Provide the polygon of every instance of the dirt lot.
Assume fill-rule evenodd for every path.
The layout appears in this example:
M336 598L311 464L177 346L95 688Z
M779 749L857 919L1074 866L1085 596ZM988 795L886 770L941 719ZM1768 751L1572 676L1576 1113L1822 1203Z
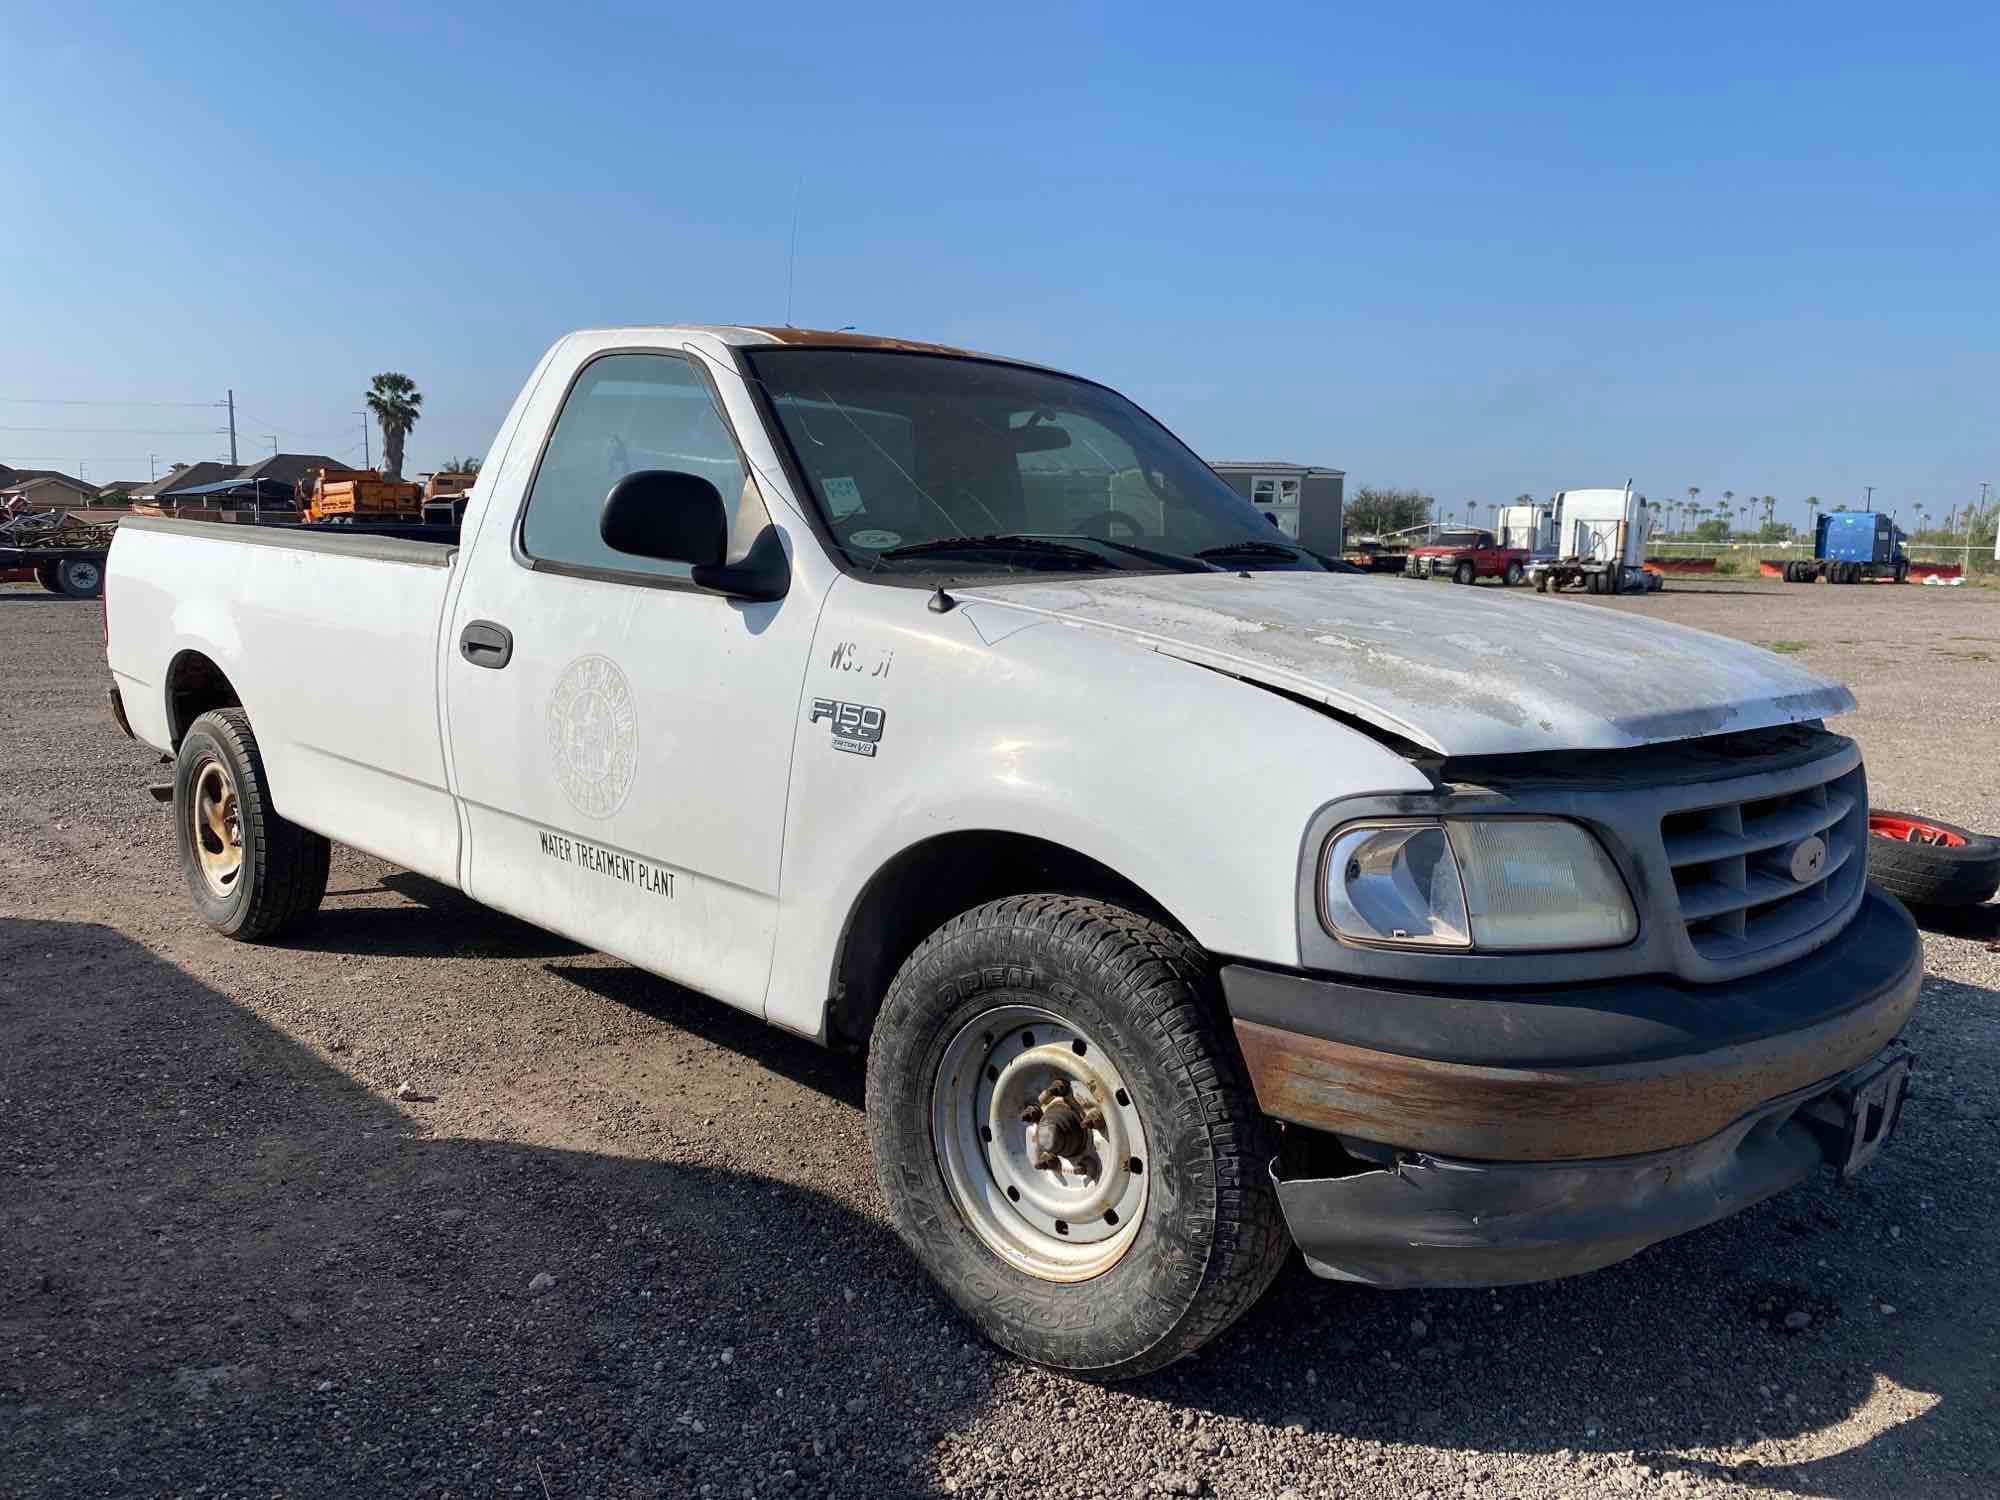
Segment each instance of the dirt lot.
M0 587L7 698L0 739L0 1494L57 1496L993 1494L1278 1496L1728 1494L1989 1496L2000 1490L2000 1298L1991 1237L2000 1221L2000 908L1988 906L1929 939L1930 982L1912 1038L1924 1064L1902 1137L1855 1189L1819 1183L1597 1275L1503 1293L1385 1294L1316 1281L1295 1264L1253 1316L1201 1359L1134 1386L1107 1390L1041 1374L972 1341L892 1238L866 1168L859 1066L343 849L320 926L285 947L237 947L198 926L175 871L169 816L142 791L159 772L104 714L98 607ZM1774 643L1855 686L1877 802L2000 830L2000 591L1707 584L1605 605Z

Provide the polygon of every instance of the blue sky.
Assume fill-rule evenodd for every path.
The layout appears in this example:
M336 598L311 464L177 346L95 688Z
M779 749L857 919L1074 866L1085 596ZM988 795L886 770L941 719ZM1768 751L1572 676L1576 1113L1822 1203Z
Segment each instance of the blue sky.
M280 445L359 457L359 393L378 369L408 371L428 396L408 465L480 452L539 351L564 329L606 321L783 321L793 196L800 206L793 320L944 340L1048 361L1118 385L1211 457L1274 457L1337 464L1358 482L1416 484L1452 506L1632 478L1649 494L1773 493L1801 521L1804 496L1946 511L1995 479L2000 13L1990 6L1063 6L504 6L479 15L393 16L388 7L12 4L1 7L0 461L144 478L148 460L219 456L205 408L37 406L18 399L204 401L236 388L244 456Z

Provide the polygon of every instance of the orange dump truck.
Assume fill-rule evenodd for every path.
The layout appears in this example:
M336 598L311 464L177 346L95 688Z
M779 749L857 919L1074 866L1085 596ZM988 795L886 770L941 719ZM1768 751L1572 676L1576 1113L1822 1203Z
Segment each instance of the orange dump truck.
M413 482L387 478L375 470L338 470L323 467L312 472L301 485L302 510L306 521L416 521L422 517L423 488Z

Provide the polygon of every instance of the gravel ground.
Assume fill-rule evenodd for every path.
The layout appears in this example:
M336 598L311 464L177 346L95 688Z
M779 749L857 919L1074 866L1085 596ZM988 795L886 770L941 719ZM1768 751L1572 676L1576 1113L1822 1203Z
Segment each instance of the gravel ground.
M1928 940L1930 981L1912 1037L1924 1064L1901 1138L1854 1189L1819 1183L1590 1277L1497 1293L1387 1294L1316 1281L1294 1264L1255 1313L1202 1358L1130 1387L1103 1389L1027 1369L975 1341L919 1275L888 1229L866 1167L859 1064L464 901L438 885L340 849L323 921L297 943L256 949L223 942L196 922L175 870L169 818L142 790L159 772L105 715L98 607L0 587L8 693L0 749L0 1495L903 1495L1543 1496L1617 1493L1989 1496L2000 1490L2000 1294L1994 1268L2000 907L1980 908ZM1877 802L2000 830L2000 590L1790 588L1720 583L1604 605L1778 642L1855 686Z

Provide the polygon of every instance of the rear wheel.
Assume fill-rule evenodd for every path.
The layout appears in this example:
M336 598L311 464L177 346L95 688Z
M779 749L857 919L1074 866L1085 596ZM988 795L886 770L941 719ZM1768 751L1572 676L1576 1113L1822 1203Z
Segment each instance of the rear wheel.
M1476 579L1476 568L1472 560L1462 560L1455 566L1453 573L1453 578L1455 583L1463 585L1471 585Z
M95 560L64 558L55 565L57 591L71 598L93 598L101 594L103 585L103 566Z
M61 591L54 564L47 562L35 565L35 576L37 581L45 590L53 593Z
M1918 815L1869 809L1868 874L1873 882L1914 906L1975 906L1989 899L2000 886L2000 840Z
M282 818L271 805L265 772L248 717L239 707L204 713L187 729L176 760L174 790L177 842L184 874L198 910L208 923L229 937L254 941L276 936L310 918L324 896L330 865L330 841Z
M1546 594L1549 590L1550 576L1546 570L1535 574L1535 588L1538 593Z
M1523 580L1523 568L1518 560L1510 560L1506 568L1503 580L1504 585L1508 587L1518 586Z
M1138 1377L1201 1347L1256 1302L1290 1246L1268 1173L1269 1135L1224 1032L1205 954L1187 938L1129 911L1076 896L1038 895L1003 899L956 918L924 942L898 973L872 1031L867 1077L867 1111L877 1177L900 1237L961 1311L998 1345L1027 1359L1099 1380Z

